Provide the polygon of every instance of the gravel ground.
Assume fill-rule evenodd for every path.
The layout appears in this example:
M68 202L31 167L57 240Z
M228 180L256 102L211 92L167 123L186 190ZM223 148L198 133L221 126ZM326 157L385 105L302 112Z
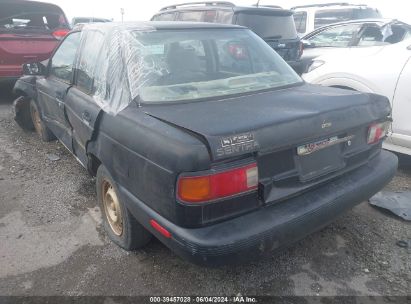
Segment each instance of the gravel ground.
M387 213L373 208L366 201L341 217L331 225L287 249L268 258L241 266L213 269L198 267L180 259L158 241L154 239L143 251L127 252L112 244L102 230L100 214L96 204L94 181L59 142L43 143L32 133L24 133L13 121L10 108L12 98L1 87L0 108L0 295L179 295L235 295L239 293L246 295L320 295L324 296L347 295L411 295L411 270L410 249L399 248L396 241L411 239L411 224ZM392 182L385 188L392 190L411 190L411 169L402 167ZM50 160L50 154L58 156L59 160Z

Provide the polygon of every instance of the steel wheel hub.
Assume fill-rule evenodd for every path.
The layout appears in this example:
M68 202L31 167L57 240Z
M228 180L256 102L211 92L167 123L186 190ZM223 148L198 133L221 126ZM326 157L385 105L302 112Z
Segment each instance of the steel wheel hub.
M103 186L103 196L102 196L105 214L109 224L112 230L117 236L121 236L123 231L123 224L121 207L116 193L112 185L108 181L104 181Z
M42 128L40 116L37 110L33 109L32 110L31 112L32 120L36 131L40 136L42 132Z

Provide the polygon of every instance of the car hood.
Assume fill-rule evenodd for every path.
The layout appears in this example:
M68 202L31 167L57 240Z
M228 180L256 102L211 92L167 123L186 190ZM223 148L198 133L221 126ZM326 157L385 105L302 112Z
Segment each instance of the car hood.
M215 101L207 101L162 105L144 105L145 114L200 137L207 143L213 161L244 154L259 151L263 152L285 148L334 134L373 122L386 117L390 114L390 106L388 100L384 97L372 94L365 94L352 91L303 84L303 85L274 91Z

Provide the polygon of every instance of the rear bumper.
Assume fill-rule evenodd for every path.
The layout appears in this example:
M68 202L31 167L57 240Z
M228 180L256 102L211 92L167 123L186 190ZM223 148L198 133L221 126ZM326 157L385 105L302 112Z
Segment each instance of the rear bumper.
M389 152L383 151L366 165L322 186L301 195L285 201L224 222L202 228L190 229L179 227L162 217L121 187L120 191L123 199L137 220L155 235L166 245L180 256L194 263L211 266L243 262L253 260L273 250L277 250L290 244L327 225L344 212L374 195L390 181L396 172L398 160L396 156ZM166 239L150 227L149 223L150 219L154 219L173 234L170 239Z

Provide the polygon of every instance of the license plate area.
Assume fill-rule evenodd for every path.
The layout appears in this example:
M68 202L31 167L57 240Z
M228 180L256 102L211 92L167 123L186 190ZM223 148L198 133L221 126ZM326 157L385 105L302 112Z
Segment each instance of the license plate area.
M344 168L345 164L342 155L341 144L338 143L338 137L332 137L319 141L300 146L297 149L296 165L299 171L300 179L301 182L305 182Z

